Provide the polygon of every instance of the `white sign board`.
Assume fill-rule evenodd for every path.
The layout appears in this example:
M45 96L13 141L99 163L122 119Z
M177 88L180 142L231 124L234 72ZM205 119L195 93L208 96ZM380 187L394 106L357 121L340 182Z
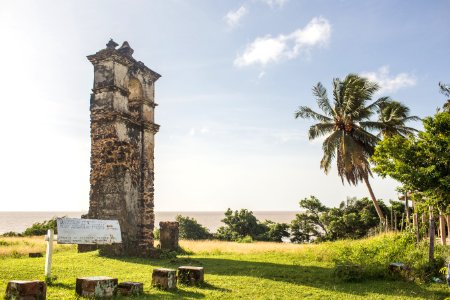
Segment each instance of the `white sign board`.
M122 242L119 222L115 220L79 219L75 218L57 218L57 230L58 228L57 240L58 244L107 244L120 243Z

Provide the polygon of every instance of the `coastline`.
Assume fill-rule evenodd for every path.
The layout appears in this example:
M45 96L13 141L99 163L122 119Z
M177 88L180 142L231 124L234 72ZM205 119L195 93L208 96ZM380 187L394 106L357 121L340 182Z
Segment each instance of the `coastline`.
M42 222L50 219L54 217L66 217L79 218L83 214L88 213L85 211L72 211L36 212L13 211L7 212L0 211L0 234L11 231L18 232L22 232L36 222ZM196 219L199 223L207 228L212 232L216 232L217 228L224 225L221 221L224 217L224 211L155 211L155 227L158 227L160 221L174 221L177 215L187 216ZM253 211L253 213L259 221L269 220L280 223L290 223L295 217L298 211Z

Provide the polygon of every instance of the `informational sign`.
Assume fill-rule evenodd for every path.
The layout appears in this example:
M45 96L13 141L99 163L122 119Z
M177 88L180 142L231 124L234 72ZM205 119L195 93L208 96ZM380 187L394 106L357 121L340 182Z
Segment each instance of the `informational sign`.
M57 240L58 244L109 244L120 243L122 242L119 222L115 220L79 219L77 218L57 218L57 230L58 228Z

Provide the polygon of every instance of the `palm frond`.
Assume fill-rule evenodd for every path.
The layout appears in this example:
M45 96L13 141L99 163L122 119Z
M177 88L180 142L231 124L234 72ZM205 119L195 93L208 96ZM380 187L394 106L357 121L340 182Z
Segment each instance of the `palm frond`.
M342 181L346 180L350 184L356 185L358 182L363 181L365 176L371 175L368 159L369 156L365 149L364 145L360 142L354 139L349 135L344 135L343 141L341 146L338 150L338 155L337 159L338 163L338 173L342 180Z
M332 121L332 119L328 117L318 113L314 111L310 108L305 106L300 106L298 110L295 113L295 118L310 118L319 121L324 122L328 122Z
M335 126L334 123L317 123L319 124L312 125L309 130L309 139L312 140L320 136L322 136L333 131Z
M322 159L320 163L320 167L325 170L323 171L327 174L331 168L331 164L336 155L336 151L340 143L341 138L344 132L340 131L335 131L328 137L327 137L323 143L322 147L324 154Z
M316 98L319 107L325 114L329 116L333 116L335 114L333 109L330 104L327 94L326 90L320 82L315 86L313 88L313 94Z
M333 81L333 94L335 111L337 114L341 114L343 105L343 94L342 83L340 79L338 78L334 78Z
M381 140L379 138L360 127L358 126L357 125L352 133L352 137L357 141L361 142L362 144L361 146L365 149L366 149L368 153L373 153L375 145Z
M422 119L420 117L416 116L409 116L405 118L404 119L405 123L407 121L421 121Z
M364 122L359 122L359 126L366 131L370 130L370 131L374 130L377 131L382 130L386 127L382 122L376 121L362 121Z
M442 83L444 82L439 82L440 92L447 97L450 97L450 85L446 84Z
M382 110L385 105L386 105L392 101L390 97L388 97L384 96L386 97L381 97L366 107L367 110L372 111L378 109L378 111Z

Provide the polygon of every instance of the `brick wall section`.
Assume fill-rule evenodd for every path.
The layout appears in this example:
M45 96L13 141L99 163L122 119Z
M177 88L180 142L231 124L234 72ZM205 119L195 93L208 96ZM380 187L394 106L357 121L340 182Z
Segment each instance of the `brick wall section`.
M160 126L154 123L154 83L161 76L132 57L133 51L126 41L118 50L116 42L110 41L107 48L87 57L94 66L94 86L91 98L91 140L90 205L87 218L100 219L118 219L121 227L123 243L110 246L100 246L100 253L109 255L150 256L153 246L154 210L154 137Z

